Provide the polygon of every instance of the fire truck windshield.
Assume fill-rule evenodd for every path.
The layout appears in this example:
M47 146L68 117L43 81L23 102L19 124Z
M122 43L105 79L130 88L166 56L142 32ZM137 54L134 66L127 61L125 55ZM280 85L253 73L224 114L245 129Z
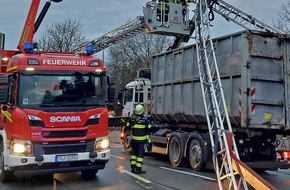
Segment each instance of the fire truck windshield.
M19 90L18 103L20 107L30 108L41 107L56 107L63 106L61 107L71 106L69 107L76 106L80 107L91 106L105 106L106 88L106 80L105 75L99 75L91 73L83 74L78 72L71 75L46 75L42 74L36 75L29 75L21 74L19 78Z

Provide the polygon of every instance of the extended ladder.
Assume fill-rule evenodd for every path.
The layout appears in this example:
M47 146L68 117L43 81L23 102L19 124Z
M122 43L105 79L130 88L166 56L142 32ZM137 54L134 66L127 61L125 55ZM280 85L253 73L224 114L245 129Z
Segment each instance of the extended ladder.
M230 140L232 147L229 146L228 134L232 134L232 129L227 110L218 68L214 49L212 40L210 36L210 22L208 18L208 7L206 0L199 0L197 3L197 7L195 11L195 36L197 52L197 58L200 78L201 86L205 109L209 131L212 148L214 168L218 179L219 188L223 189L223 184L224 180L227 180L230 189L247 189L247 185L243 177L237 175L232 166L231 153L232 155L231 148L235 153L237 158L239 159L239 157L236 145L232 135Z
M91 43L94 47L94 49L95 53L99 52L104 49L110 46L118 43L129 38L145 31L145 21L143 16L138 16L137 18L124 24L113 30L108 32L101 36L95 39L84 44L80 47L73 51L81 51L82 48Z
M254 29L269 32L284 34L284 32L263 22L260 20L229 4L222 0L207 0L210 10L209 15L210 13L213 17L213 12L217 13L225 18L226 20L230 22L231 21L240 26L246 29ZM178 47L183 42L188 42L195 29L195 15L194 15L189 24L190 35L189 36L185 35L181 35L177 36L172 46L171 45L171 49L174 49Z
M195 35L197 54L198 67L199 71L202 92L207 121L210 137L213 155L214 168L217 176L219 187L221 189L236 189L234 190L243 189L248 189L246 181L256 189L267 189L271 190L275 188L257 174L250 168L240 161L239 156L227 110L226 104L216 58L212 40L210 34L210 21L208 17L209 13L207 0L196 0L197 7L195 11L194 21L195 25Z
M246 29L255 29L264 31L269 32L284 34L282 31L265 23L254 17L231 5L227 3L222 0L217 0L217 3L210 3L213 11L219 14L225 18L226 20L231 21L242 27Z
M246 29L257 29L259 30L284 34L283 32L261 21L254 17L231 5L221 0L208 0L208 5L210 5L210 9L215 12L224 17L226 20L231 21ZM145 31L146 21L143 16L138 16L137 18L124 24L117 28L95 39L84 44L80 47L73 51L80 51L82 47L90 43L94 44L95 51L96 53L110 46L118 43ZM189 33L176 35L176 39L170 49L174 49L178 47L183 42L188 42L195 29L195 14L188 24L189 29L188 30ZM167 35L169 32L162 31L159 34ZM210 13L213 14L213 12Z

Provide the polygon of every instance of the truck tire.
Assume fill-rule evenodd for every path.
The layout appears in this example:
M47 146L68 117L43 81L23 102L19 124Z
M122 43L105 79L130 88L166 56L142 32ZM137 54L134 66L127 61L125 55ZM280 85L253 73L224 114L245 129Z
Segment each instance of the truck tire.
M123 146L126 153L131 154L132 152L131 143L132 137L131 139L131 134L130 132L126 132L123 140Z
M189 151L188 154L189 162L192 169L198 171L204 170L206 167L206 162L204 160L205 154L203 148L204 148L199 139L193 139L190 143L190 145L188 151Z
M13 180L14 176L14 173L10 171L6 171L4 168L4 147L3 142L1 139L0 146L0 180L2 183L6 183Z
M173 136L170 141L169 146L169 158L172 165L176 167L181 166L184 164L183 155L183 143L182 138L177 136Z
M81 171L82 175L82 177L86 180L90 180L95 179L96 175L98 171L99 170L83 170L85 171Z

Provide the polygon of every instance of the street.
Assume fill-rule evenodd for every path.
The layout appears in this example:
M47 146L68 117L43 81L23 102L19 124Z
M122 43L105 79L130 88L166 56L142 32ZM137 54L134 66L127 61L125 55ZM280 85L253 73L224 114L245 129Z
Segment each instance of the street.
M147 173L142 175L131 174L129 162L130 156L123 151L122 145L119 144L118 133L116 130L111 133L111 158L105 169L98 172L96 178L88 181L84 180L79 172L60 174L55 174L53 176L37 176L26 178L18 178L15 182L0 185L1 190L14 190L22 189L31 190L35 189L40 190L68 190L92 189L105 190L151 189L162 190L190 190L194 189L211 190L219 189L216 179L215 174L212 169L209 169L204 172L197 172L188 167L176 168L172 167L167 157L153 154L146 154L143 169L147 171ZM260 174L261 176L275 187L282 190L289 189L290 181L290 170L284 170L282 171L271 171Z

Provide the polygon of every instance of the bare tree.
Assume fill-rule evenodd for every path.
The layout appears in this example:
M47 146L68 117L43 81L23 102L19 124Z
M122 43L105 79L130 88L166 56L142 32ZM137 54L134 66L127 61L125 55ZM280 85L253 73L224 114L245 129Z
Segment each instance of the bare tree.
M75 49L85 42L86 39L82 30L82 25L80 21L69 19L65 20L65 21L53 24L52 26L47 26L45 32L43 33L38 41L38 44L39 48L46 50L63 51L71 51Z
M157 35L142 33L131 38L114 46L110 47L108 53L108 63L105 64L109 74L115 77L115 86L117 91L125 87L126 84L136 78L138 69L141 68L151 68L151 57L156 54L160 53L167 49L172 43L172 39L170 37L166 36Z
M283 3L282 4L279 10L277 10L278 19L274 22L274 26L283 31L287 33L290 33L290 1Z

